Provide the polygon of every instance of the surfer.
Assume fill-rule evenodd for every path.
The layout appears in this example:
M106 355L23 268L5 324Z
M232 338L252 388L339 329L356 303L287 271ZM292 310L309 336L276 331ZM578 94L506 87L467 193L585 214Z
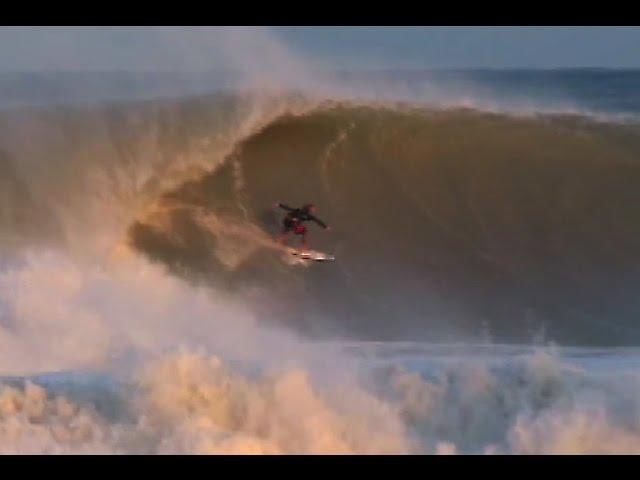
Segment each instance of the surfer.
M290 233L301 236L301 242L304 249L307 250L307 228L303 222L313 221L322 227L326 230L330 230L330 227L314 215L317 209L314 204L307 204L300 208L293 208L287 205L278 202L275 206L288 212L283 220L283 228L277 242L284 245Z

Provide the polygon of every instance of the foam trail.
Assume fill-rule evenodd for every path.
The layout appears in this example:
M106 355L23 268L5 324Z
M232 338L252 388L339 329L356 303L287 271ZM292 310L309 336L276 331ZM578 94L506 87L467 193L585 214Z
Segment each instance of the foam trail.
M369 379L352 377L355 365L348 361L340 372L310 361L303 369L299 363L264 369L230 364L219 357L196 351L183 351L148 360L118 388L97 382L74 380L72 390L65 383L65 376L35 379L37 383L8 380L0 390L0 448L3 453L163 453L228 454L329 453L542 454L624 454L640 452L640 428L637 422L637 377L610 371L603 378L578 368L574 361L545 352L513 357L498 355L494 360L467 354L467 359L432 356L421 364L420 373L401 367L401 356L375 359L369 366Z
M316 374L321 358L323 367L338 361L322 359L327 351L306 346L289 334L257 327L248 313L234 300L207 290L194 289L165 275L161 269L134 259L107 266L77 264L55 255L32 255L24 265L5 271L0 279L1 302L4 311L0 363L3 371L14 376L21 372L74 370L107 371L123 384L124 405L109 405L113 418L106 418L96 405L82 400L82 390L61 395L56 393L56 381L47 389L12 379L0 394L0 446L2 452L62 453L77 452L232 453L398 453L408 449L404 425L391 409L341 374ZM350 429L353 421L374 430ZM215 352L231 362L232 367L219 357L205 352Z

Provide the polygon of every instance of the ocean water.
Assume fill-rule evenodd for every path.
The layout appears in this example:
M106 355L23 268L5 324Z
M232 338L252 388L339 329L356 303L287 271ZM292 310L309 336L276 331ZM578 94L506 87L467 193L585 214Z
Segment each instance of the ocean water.
M234 77L99 74L5 75L0 81L0 453L530 454L640 452L640 301L640 181L639 72L574 70L570 71L367 72L322 74L327 88L236 89ZM277 201L294 205L314 201L333 232L311 228L311 245L337 255L335 264L296 263L272 243L282 215L270 206Z

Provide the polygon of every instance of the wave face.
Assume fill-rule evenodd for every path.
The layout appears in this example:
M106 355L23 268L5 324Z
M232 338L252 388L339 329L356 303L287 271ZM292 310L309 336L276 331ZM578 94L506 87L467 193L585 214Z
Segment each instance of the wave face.
M277 317L307 332L351 334L361 338L444 338L488 335L498 341L530 341L540 335L566 344L635 343L640 339L640 330L634 327L640 308L635 292L639 284L640 129L634 124L607 123L580 116L558 115L515 116L468 110L432 110L407 106L386 107L330 104L301 115L283 115L239 143L220 168L161 197L159 211L130 228L131 241L139 250L175 269L231 289L260 289L266 312L277 307ZM275 200L297 205L312 201L320 206L320 216L336 229L332 235L318 229L312 232L313 246L336 253L338 264L292 269L277 256L262 248L260 238L278 231L278 215L268 210Z

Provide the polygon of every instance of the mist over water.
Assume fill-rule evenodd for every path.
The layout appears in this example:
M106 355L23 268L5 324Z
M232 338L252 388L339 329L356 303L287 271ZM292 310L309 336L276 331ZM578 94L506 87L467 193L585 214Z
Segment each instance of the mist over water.
M318 63L291 55L266 29L191 30L167 28L153 31L165 52L141 65L152 74L47 73L58 57L55 48L39 52L43 72L0 77L0 453L635 453L639 451L637 319L639 138L632 90L616 87L633 81L631 74L561 76L530 96L519 96L528 80L508 74L482 79L455 73L460 82L445 89L434 73L419 79L397 72L393 78L317 76ZM279 218L269 207L276 201L295 204L315 201L334 233L312 230L312 245L337 254L336 264L296 265L271 243ZM234 74L163 74L167 66L206 72L217 70ZM613 88L618 95L605 102L597 85ZM494 98L507 85L515 98Z

